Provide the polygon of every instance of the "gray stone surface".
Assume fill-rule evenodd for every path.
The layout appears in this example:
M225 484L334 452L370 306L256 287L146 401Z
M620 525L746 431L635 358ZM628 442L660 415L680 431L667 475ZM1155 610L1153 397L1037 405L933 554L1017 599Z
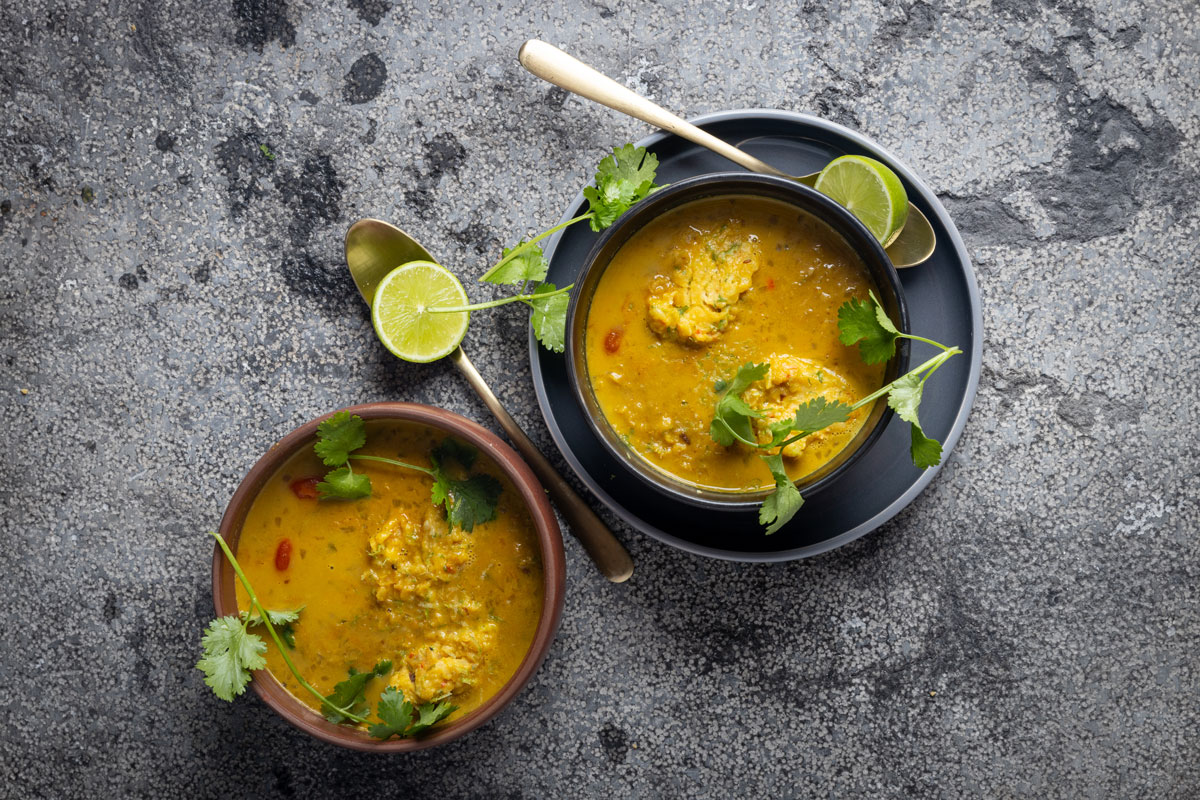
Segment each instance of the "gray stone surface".
M1197 368L1200 19L1192 0L1122 4L983 2L698 3L425 4L394 0L71 1L29 0L0 8L0 415L10 439L0 484L6 593L0 649L0 797L475 796L1197 797L1200 793ZM486 412L448 365L403 365L378 347L340 259L341 234L361 214L399 220L464 276L478 276L503 245L554 220L606 148L646 134L646 127L552 89L521 72L514 53L531 34L558 44L684 114L753 106L814 111L876 137L925 175L961 225L982 285L986 336L980 397L960 445L935 483L893 522L849 547L803 563L758 567L699 560L618 527L639 565L629 585L607 585L568 541L569 589L561 632L535 682L493 724L442 750L388 759L344 752L305 739L254 699L216 701L193 668L201 626L211 615L208 538L239 478L269 443L301 421L345 403L395 398L438 404L486 422ZM530 384L522 313L511 308L475 319L466 344L530 435L552 451Z

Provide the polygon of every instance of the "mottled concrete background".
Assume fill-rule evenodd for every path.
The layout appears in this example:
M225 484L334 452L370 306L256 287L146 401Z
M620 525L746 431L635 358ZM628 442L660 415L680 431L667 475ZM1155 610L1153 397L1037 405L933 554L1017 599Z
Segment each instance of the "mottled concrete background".
M0 351L0 415L9 439L0 482L6 591L0 647L0 795L10 797L476 796L1196 797L1200 795L1198 313L1200 17L1192 0L1134 4L837 2L462 4L432 8L403 0L27 1L0 9ZM465 276L478 276L503 245L554 220L607 147L647 134L646 127L547 87L518 69L516 49L531 34L553 41L685 115L752 105L817 112L879 139L926 176L962 227L982 288L986 337L980 397L960 445L933 486L891 524L839 552L781 567L720 563L687 556L619 527L639 566L629 585L607 585L568 541L569 591L561 633L534 682L499 720L444 750L388 759L344 752L305 739L251 697L230 706L215 699L193 668L202 624L211 616L208 539L238 479L270 442L301 421L343 404L392 398L437 403L488 423L486 412L448 365L403 365L378 347L340 259L345 226L363 214L399 220ZM550 451L530 383L522 312L511 308L475 319L466 343L517 419Z

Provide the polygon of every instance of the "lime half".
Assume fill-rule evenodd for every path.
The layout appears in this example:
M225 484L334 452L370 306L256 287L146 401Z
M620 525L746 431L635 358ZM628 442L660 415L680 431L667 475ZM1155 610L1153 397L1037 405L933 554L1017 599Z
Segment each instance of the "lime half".
M903 227L908 215L907 195L899 178L892 170L877 160L857 155L846 155L833 160L818 175L814 187L851 211L881 243L887 244Z
M377 337L391 352L403 360L422 363L437 360L453 352L464 337L469 323L469 312L432 312L428 309L465 306L470 302L462 285L445 267L429 261L415 261L401 265L388 274L378 285L372 303L372 320Z

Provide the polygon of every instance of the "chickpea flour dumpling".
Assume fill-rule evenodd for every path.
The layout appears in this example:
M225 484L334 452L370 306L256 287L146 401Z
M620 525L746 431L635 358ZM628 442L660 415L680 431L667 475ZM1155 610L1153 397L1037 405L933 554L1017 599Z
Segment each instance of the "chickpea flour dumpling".
M729 322L729 318L742 294L751 289L753 276L759 267L761 251L757 234L746 232L743 220L734 219L721 224L714 229L687 228L682 239L668 251L666 260L671 269L668 274L654 276L647 301L649 326L659 335L672 336L685 343L706 344L716 340Z
M354 669L363 673L385 659L393 664L384 679L369 682L365 700L374 709L384 688L393 686L415 705L445 699L459 707L448 719L469 713L501 689L518 668L532 642L543 606L543 571L534 526L519 494L498 468L480 455L471 469L494 477L501 485L495 520L476 524L470 532L448 522L444 509L431 503L430 480L420 472L356 461L354 469L370 476L372 495L352 501L316 499L312 480L328 470L307 447L291 459L265 484L247 515L238 544L238 558L266 608L281 609L304 607L292 631L295 647L288 652L303 676L326 695ZM361 453L394 458L425 467L444 434L412 422L367 422L367 443ZM296 697L319 712L317 700L299 687L272 642L266 655L269 670ZM238 585L238 607L248 609L248 598ZM287 542L288 559L277 557Z
M754 426L760 441L768 441L767 425L791 415L800 404L819 396L850 404L881 387L885 364L865 365L856 350L839 342L837 309L851 298L865 299L874 286L864 264L841 237L817 218L783 201L745 196L728 196L695 201L669 211L641 228L618 250L598 282L587 313L584 347L587 372L596 401L609 424L630 448L658 468L692 484L709 489L753 491L774 486L769 471L749 446L719 446L708 433L720 384L746 363L770 362L769 374L744 392L742 399L765 414ZM789 476L797 480L825 465L853 440L872 411L867 405L844 422L789 445L783 453Z

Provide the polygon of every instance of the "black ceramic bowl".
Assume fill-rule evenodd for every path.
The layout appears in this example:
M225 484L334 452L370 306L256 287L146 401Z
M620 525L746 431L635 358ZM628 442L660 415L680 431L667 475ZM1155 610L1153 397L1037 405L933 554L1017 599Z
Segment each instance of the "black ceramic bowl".
M614 458L641 481L670 498L712 510L741 511L757 507L770 490L724 491L698 486L662 470L628 447L603 415L588 380L584 339L588 311L600 277L620 248L645 225L669 211L691 202L715 197L748 196L784 201L822 221L847 243L869 272L885 310L902 332L909 332L909 321L897 272L878 241L848 210L826 196L796 181L771 176L731 172L704 175L680 181L656 192L629 210L597 240L583 263L568 312L567 368L574 394L595 434ZM885 403L877 403L857 436L825 466L797 481L797 487L808 497L831 486L879 437L893 412ZM908 361L907 340L899 340L896 355L887 365L884 381L889 383L905 371Z

